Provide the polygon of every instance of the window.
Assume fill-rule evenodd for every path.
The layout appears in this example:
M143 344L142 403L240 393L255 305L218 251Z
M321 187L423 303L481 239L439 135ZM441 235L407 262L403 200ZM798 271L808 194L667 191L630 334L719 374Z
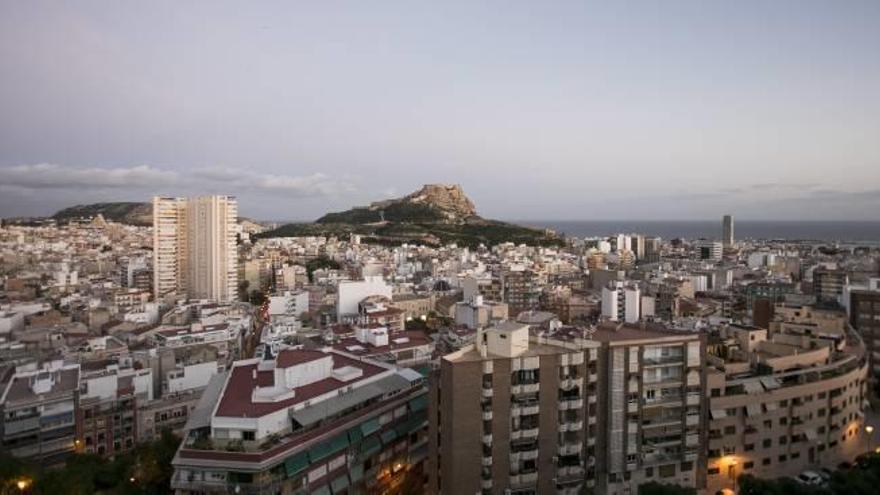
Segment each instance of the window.
M659 477L664 478L674 477L676 473L675 464L671 464L669 465L659 466Z
M753 468L754 464L752 461L749 461L744 463L744 469L748 470L749 469Z
M762 443L763 448L768 448L772 446L772 439L764 439Z
M762 465L766 466L771 464L771 458L767 457L769 458L763 458L762 463Z
M787 444L788 438L788 437L784 435L779 437L779 443L780 445L784 445Z
M719 388L713 388L711 391L711 397L720 397L721 393L721 389Z
M731 435L736 433L736 427L734 426L726 426L724 429L724 434L727 435Z
M779 462L783 462L787 461L787 456L785 455L779 455L778 458Z
M251 441L255 440L255 432L253 431L242 431L242 439L246 441Z
M718 468L709 468L708 471L708 475L716 475L720 473L720 469Z

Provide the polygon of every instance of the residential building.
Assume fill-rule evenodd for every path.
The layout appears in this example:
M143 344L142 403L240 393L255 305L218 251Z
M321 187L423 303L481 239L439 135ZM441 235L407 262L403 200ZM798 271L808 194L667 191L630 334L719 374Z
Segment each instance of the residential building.
M623 282L611 282L602 289L602 317L612 321L618 321L630 323L636 323L641 317L641 292L637 285Z
M711 421L709 425L707 478L708 494L733 487L735 477L745 474L766 478L795 475L816 464L833 466L862 452L864 445L864 414L867 368L864 350L858 338L849 333L839 347L834 341L796 334L776 333L769 337L766 329L733 325L722 329L710 338L707 383Z
M153 198L153 263L155 296L157 300L169 295L178 295L196 299L207 299L226 302L236 300L238 296L237 200L230 196L209 196L193 198L171 198L158 196Z
M423 466L427 453L427 392L422 375L410 369L402 369L335 350L284 349L277 354L236 362L229 371L212 379L186 428L186 437L173 461L172 487L178 494L239 493L329 494L343 492L383 492L391 487L404 487L413 492L422 492L425 476Z
M40 366L30 365L18 368L6 383L0 401L0 420L3 424L0 428L0 444L3 450L16 457L40 461L43 465L60 463L66 456L74 451L76 436L76 411L79 399L80 365L53 361Z
M817 302L834 305L841 305L844 288L848 285L849 281L847 270L842 269L833 269L820 266L813 271L813 292L816 297Z
M701 487L705 456L701 454L700 432L706 419L703 410L703 339L697 334L666 331L662 328L615 324L590 330L560 326L531 336L527 325L507 322L478 333L475 343L441 358L439 371L433 375L431 418L431 479L429 488L432 493L581 493L585 490L601 494L634 493L639 484L651 481Z
M722 243L724 248L728 248L733 247L734 243L734 220L732 215L723 215L723 224Z

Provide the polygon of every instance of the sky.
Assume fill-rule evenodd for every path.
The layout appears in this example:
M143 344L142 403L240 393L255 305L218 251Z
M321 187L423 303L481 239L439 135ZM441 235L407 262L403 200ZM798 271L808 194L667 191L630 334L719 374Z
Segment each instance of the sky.
M241 214L265 220L311 220L325 213L409 193L425 183L460 183L484 217L521 220L709 219L731 212L741 219L873 220L880 208L880 1L748 1L566 2L503 1L137 2L50 2L31 0L0 2L0 216L43 215L69 205L103 201L144 201L155 195L231 194L238 197Z

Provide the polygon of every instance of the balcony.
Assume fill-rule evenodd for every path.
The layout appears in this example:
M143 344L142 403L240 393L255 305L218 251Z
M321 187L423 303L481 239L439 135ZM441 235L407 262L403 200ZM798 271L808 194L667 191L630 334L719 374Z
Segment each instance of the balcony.
M491 467L493 463L493 458L490 456L486 457L482 457L482 459L481 463L483 467Z
M482 437L482 442L487 445L491 445L493 440L493 435L491 434L484 434Z
M485 490L491 490L492 486L492 479L482 479L481 482L481 488Z
M577 378L565 378L560 381L560 388L564 390L569 390L576 387L581 387L583 384L583 380L582 376Z
M682 366L684 363L684 358L683 354L678 354L674 355L670 355L647 358L643 358L643 367L647 368L648 367L673 366Z
M588 381L591 382L597 382L598 380L598 373L590 373L588 376Z
M564 422L559 425L559 432L579 431L583 429L583 421L579 420L571 422Z
M484 421L488 421L493 419L493 412L490 410L484 410L482 413L482 418Z
M582 450L583 446L582 442L573 442L558 446L557 453L561 456L566 456L579 454Z
M482 397L485 398L492 398L493 396L493 389L491 388L483 388L482 391Z
M690 415L690 414L686 416L686 420L685 424L688 426L695 426L699 425L700 420L700 416L698 415Z
M533 403L518 405L514 403L511 409L511 415L518 416L526 416L538 414L540 409L538 403Z
M585 469L581 466L576 465L574 466L569 466L557 467L556 474L558 482L564 482L569 479L574 478L580 478L582 479L585 473Z
M514 395L534 393L539 392L540 387L539 383L534 383L530 384L525 384L515 385L511 387L511 393Z
M583 407L583 399L577 398L579 399L564 399L560 400L559 405L559 410L563 410L580 409Z
M687 399L686 404L689 406L695 406L700 404L701 398L701 394L696 394L691 393L687 394Z
M528 473L523 473L512 475L510 477L510 483L512 487L520 487L524 485L531 485L537 482L538 476L538 472L532 472Z
M535 428L525 429L519 430L522 439L529 439L538 438L539 430L536 426Z

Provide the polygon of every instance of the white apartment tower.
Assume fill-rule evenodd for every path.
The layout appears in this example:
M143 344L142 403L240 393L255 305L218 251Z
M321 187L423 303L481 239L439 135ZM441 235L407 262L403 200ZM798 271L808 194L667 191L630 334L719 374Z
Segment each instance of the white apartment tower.
M169 294L183 295L195 299L209 299L217 301L230 301L236 299L238 286L237 234L237 200L230 196L206 196L194 198L153 197L154 235L154 294L157 299Z
M621 281L614 281L602 288L602 295L601 304L602 316L610 321L631 323L635 323L639 321L641 317L641 296L640 289L635 285L625 283Z

